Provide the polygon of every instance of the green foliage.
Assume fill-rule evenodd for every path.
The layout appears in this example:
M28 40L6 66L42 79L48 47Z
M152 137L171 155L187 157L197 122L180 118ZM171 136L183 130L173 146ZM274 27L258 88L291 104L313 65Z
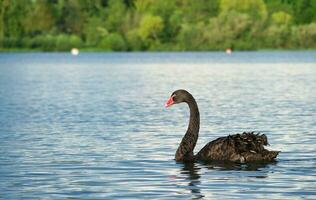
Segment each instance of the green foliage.
M292 15L293 15L293 11L292 6L293 2L296 2L292 0L264 0L268 11L271 16L271 13L274 13L279 11L283 11Z
M126 12L126 8L123 2L123 0L109 0L108 7L106 10L107 15L106 18L106 24L107 30L111 31L119 31L121 28L122 23Z
M76 35L66 35L62 34L57 36L56 47L57 50L68 51L73 48L81 47L82 46L82 42L81 38Z
M149 13L153 15L159 16L163 19L166 20L170 19L169 18L173 13L176 8L176 2L173 0L154 0L156 1L152 1L152 2L150 5L149 9L146 10L150 12Z
M55 50L56 46L56 40L57 38L49 34L47 35L39 35L29 41L26 41L28 44L29 45L34 48L40 48L46 51L51 50Z
M127 38L127 42L128 50L134 51L138 51L146 49L145 48L145 46L138 33L138 30L136 29L132 29L134 30L131 30L127 33L126 38Z
M274 24L279 25L290 25L292 22L292 16L289 14L283 11L281 11L273 13L271 17Z
M299 0L297 1L293 1L293 8L295 20L298 24L304 24L314 22L316 21L316 0Z
M282 48L286 48L288 44L289 46L290 44L287 38L289 38L291 33L290 29L286 26L285 25L281 26L271 25L266 31L265 37L266 45L271 48L274 46L277 46Z
M197 24L183 24L181 28L180 32L177 39L178 43L178 49L183 51L190 50L188 51L197 50L202 50L202 48L205 44L205 39L204 34L206 30L205 29L205 24L202 22L201 22Z
M63 33L71 34L75 34L81 36L82 34L83 28L83 24L85 17L81 11L82 9L81 5L78 0L66 0L64 1L60 1L61 6L60 11L60 19L59 17L60 28Z
M41 49L45 51L70 51L71 48L77 47L77 48L82 46L82 41L79 36L73 35L69 35L63 34L55 35L48 34L44 35L39 35L33 38L26 38L22 41L26 47L32 48Z
M5 27L4 20L5 12L8 6L8 1L2 0L0 0L0 46L3 46L3 42L5 38L4 36L5 32Z
M253 23L249 15L244 13L240 13L235 11L229 12L222 12L218 18L214 18L210 21L209 30L210 30L207 35L209 41L211 45L218 48L222 47L227 48L248 49L251 48L240 44L240 41L244 43L247 38L250 34Z
M221 12L227 12L236 11L242 13L248 14L252 19L261 20L265 20L267 16L267 13L266 6L263 0L221 0L220 5Z
M20 1L2 0L0 3L1 6L0 11L1 28L0 33L1 37L13 38L13 40L19 40L23 35L24 30L22 22L24 18L24 16L26 12L28 2L26 1Z
M104 50L111 51L125 51L127 49L126 44L123 38L120 34L116 33L112 33L106 36L102 39L100 45L98 46Z
M183 0L180 2L184 5L183 6L180 10L186 15L183 15L183 21L192 23L201 22L206 22L210 19L209 18L217 16L219 13L219 1L221 0L200 0L196 1L192 0Z
M296 26L298 27L294 27L293 34L294 45L299 47L301 48L305 48L307 47L312 48L316 48L316 23L311 23L311 24Z
M96 17L90 17L85 25L84 31L84 35L87 47L88 46L96 46L101 40L101 39L107 35L108 35L108 32L104 25L103 21L100 18Z
M316 48L316 0L197 0L95 0L91 1L81 0L0 0L0 49L5 50L12 48L26 48L47 51L69 51L72 47L104 50L109 51L145 51L149 50L160 51L176 50L181 51L195 51L222 50L229 48L243 50L267 48L287 48L291 49L298 48L302 49Z
M39 1L38 4L33 5L32 10L34 11L30 13L30 14L28 18L23 19L25 29L24 30L28 33L32 33L30 34L37 33L46 33L53 29L55 25L55 19L53 15L52 5L50 4L46 1ZM42 19L40 20L37 19ZM38 22L36 23L33 22Z
M161 33L164 27L163 21L161 17L157 16L145 15L142 19L140 23L139 31L138 32L140 37L144 42L145 44L152 45L156 45L158 42L159 44L159 36Z
M134 5L136 9L136 12L140 13L144 13L150 9L148 8L150 8L153 1L149 0L134 0Z

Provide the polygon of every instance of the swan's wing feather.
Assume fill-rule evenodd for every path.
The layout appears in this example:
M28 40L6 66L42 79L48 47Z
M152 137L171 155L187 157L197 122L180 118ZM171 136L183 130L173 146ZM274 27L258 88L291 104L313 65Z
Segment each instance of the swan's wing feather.
M257 161L264 160L268 161L273 159L277 156L278 152L276 151L268 151L263 147L268 144L268 141L266 135L252 132L245 132L241 134L230 135L226 137L221 137L215 140L210 142L202 148L200 152L196 155L196 159L201 160L207 161L214 160L226 160L236 162Z
M233 156L237 156L236 154L234 142L231 137L232 136L228 136L226 137L221 137L215 140L210 142L204 146L196 156L198 160L206 161L215 160L231 160ZM238 159L240 158L236 158L234 159Z

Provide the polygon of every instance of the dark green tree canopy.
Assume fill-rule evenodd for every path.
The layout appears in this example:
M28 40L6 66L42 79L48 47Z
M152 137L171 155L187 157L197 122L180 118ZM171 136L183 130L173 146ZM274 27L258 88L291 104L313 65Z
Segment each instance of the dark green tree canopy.
M196 51L219 50L230 48L242 50L263 49L316 49L316 0L191 0L95 0L91 1L83 0L0 0L0 50L4 51L12 49L31 49L49 51L67 51L72 47L104 51Z

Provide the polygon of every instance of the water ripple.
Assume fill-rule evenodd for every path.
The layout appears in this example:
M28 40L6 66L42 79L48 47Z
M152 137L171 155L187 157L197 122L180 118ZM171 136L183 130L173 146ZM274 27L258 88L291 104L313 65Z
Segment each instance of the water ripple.
M82 54L76 58L63 54L0 54L0 199L147 199L316 199L316 177L316 125L315 121L316 101L316 77L315 52L273 52L247 52L235 54L231 57L219 53L149 54ZM173 90L186 87L195 96L200 108L201 118L201 131L196 151L209 141L221 136L238 132L254 130L266 134L272 144L270 148L282 151L275 163L245 165L217 163L196 163L186 164L176 163L173 158L178 144L187 126L188 118L188 108L184 105L179 105L167 110L163 109L163 104Z

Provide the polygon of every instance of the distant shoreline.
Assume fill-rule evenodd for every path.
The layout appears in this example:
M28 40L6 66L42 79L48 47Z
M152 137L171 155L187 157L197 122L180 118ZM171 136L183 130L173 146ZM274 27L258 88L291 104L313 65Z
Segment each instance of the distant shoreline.
M159 50L143 51L111 51L96 49L88 49L82 48L84 49L80 49L80 53L153 53L158 52L158 53L162 52L179 53L183 53L188 52L186 53L195 52L224 52L225 54L225 50L216 50L202 51L197 50L189 51L181 51L169 50L165 50L157 51ZM71 51L72 50L66 51L45 51L38 49L0 49L0 53L66 53ZM316 51L316 49L256 49L252 50L233 50L233 52L268 52L266 51L275 52L282 52L282 51L286 52L305 51Z

